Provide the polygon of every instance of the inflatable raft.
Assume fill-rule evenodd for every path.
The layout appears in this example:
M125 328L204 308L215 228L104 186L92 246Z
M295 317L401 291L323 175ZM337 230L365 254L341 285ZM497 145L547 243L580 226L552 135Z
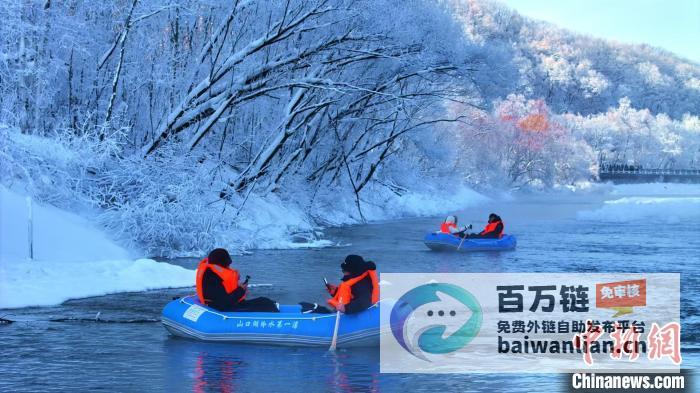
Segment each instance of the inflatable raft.
M171 301L165 307L162 313L162 323L172 335L206 341L303 346L329 346L331 342L337 314L302 314L300 305L280 305L280 313L254 312L220 312L205 306L193 295ZM379 342L379 334L380 308L378 304L358 314L341 314L337 343L338 347L363 346L377 346Z
M497 239L463 239L457 236L444 233L429 233L424 238L424 242L429 249L437 251L487 251L510 250L515 249L517 243L515 235L506 235Z

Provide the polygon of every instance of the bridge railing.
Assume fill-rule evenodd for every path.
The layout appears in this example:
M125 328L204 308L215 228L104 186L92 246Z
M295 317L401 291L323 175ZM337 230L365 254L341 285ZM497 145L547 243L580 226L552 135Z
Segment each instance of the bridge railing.
M700 176L700 169L636 169L614 168L604 168L599 169L599 174L617 174L640 175L669 175L692 176Z

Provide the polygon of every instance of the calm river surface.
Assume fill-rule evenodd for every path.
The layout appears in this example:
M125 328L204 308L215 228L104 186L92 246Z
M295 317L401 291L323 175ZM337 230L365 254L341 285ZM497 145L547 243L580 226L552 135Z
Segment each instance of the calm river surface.
M19 322L0 327L0 391L46 391L50 390L279 392L370 391L458 392L475 391L560 391L565 388L560 375L395 375L379 374L379 349L350 349L331 354L324 349L202 343L170 337L157 320L163 305L173 297L191 293L193 288L112 295L69 301L59 306L0 311ZM284 303L295 303L301 300L322 302L325 298L322 277L337 280L340 263L347 253L356 253L376 261L381 272L681 272L684 367L694 369L700 367L700 222L681 218L672 222L648 220L602 223L577 219L577 211L599 208L603 197L548 197L527 198L477 207L460 212L460 222L482 226L488 212L495 211L504 218L507 232L518 235L518 249L511 252L481 252L462 254L430 252L422 243L423 235L437 226L441 218L412 219L326 230L326 237L346 246L313 250L268 250L234 258L234 264L241 272L252 276L251 283L270 283L274 286L253 289L252 296L267 296ZM102 320L137 323L49 322L58 318L91 319L99 312ZM194 269L197 260L169 261Z

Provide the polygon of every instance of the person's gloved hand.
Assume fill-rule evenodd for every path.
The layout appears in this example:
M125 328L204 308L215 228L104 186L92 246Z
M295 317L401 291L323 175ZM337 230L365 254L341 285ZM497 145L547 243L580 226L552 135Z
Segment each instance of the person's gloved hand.
M331 296L334 296L337 291L338 287L335 285L331 284L327 284L326 287L327 290Z

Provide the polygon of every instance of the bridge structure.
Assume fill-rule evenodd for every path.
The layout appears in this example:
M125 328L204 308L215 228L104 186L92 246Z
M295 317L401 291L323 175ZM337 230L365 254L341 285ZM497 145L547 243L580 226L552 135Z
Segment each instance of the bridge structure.
M610 165L602 164L599 170L599 179L602 181L611 181L615 183L635 183L658 182L700 183L700 169L648 169L633 165Z

